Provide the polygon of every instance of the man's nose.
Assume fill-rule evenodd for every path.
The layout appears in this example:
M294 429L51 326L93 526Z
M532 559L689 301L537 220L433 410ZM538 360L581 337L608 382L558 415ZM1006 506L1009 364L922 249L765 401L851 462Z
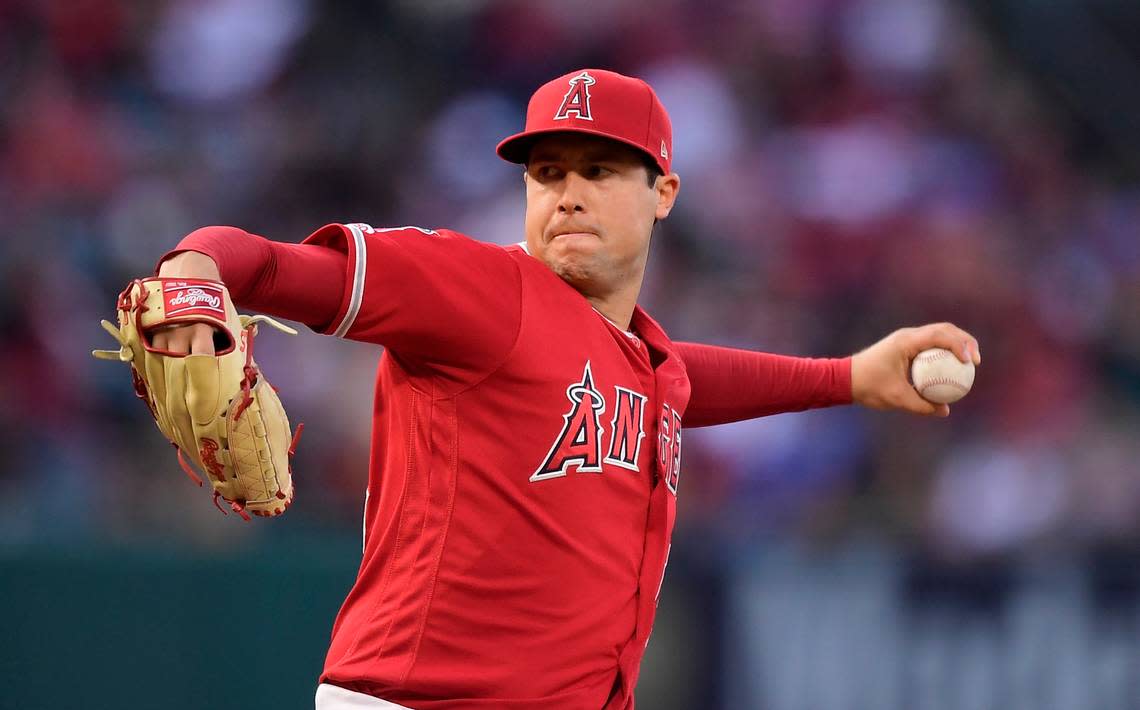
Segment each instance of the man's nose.
M588 181L576 172L570 171L566 175L563 181L563 190L558 203L558 212L563 213L582 213L586 211L585 200L585 192L588 186Z

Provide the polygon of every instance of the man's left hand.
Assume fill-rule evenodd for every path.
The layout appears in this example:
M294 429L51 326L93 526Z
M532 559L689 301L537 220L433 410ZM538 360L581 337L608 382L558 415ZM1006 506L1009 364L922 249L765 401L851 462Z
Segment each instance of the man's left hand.
M939 323L897 330L873 345L853 356L851 376L853 401L873 409L896 409L922 415L946 417L950 412L949 405L929 403L919 395L909 380L910 361L919 353L930 348L943 348L952 352L964 363L972 361L977 366L981 361L980 348L976 338L951 323Z

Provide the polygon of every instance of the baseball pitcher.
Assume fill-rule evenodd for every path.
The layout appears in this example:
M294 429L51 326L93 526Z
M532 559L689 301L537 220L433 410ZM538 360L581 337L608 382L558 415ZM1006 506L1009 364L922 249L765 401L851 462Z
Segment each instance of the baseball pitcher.
M275 242L229 226L195 230L159 262L158 278L136 281L120 297L119 359L132 361L138 390L193 472L201 470L231 509L277 515L292 498L287 456L296 441L252 354L257 321L237 316L231 304L300 322L322 333L383 346L376 374L363 553L358 576L336 619L315 702L320 710L352 708L606 710L632 709L639 666L651 632L675 523L685 430L771 414L851 403L945 417L950 408L923 400L906 379L908 363L919 351L936 346L952 350L962 361L981 361L976 339L949 323L899 330L851 358L806 359L673 341L638 302L654 224L668 216L679 194L668 114L649 84L602 69L573 71L540 87L530 100L524 131L501 141L497 154L524 167L526 214L523 241L503 248L448 230L330 223L298 244Z

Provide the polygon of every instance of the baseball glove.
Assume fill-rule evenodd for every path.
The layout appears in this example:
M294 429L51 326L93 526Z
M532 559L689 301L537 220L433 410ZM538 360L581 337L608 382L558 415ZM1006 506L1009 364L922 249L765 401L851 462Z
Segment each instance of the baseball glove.
M225 286L217 281L186 279L150 278L133 280L117 298L118 327L103 319L102 326L119 342L119 350L93 350L94 357L130 363L136 395L147 405L160 431L177 448L180 465L199 486L203 482L186 460L191 459L213 485L215 506L220 498L247 521L250 513L268 518L283 513L292 501L294 492L290 464L303 425L291 436L286 414L273 387L264 378L253 358L253 345L258 323L265 323L293 335L296 331L265 316L238 315ZM202 322L215 327L216 355L174 353L153 348L150 337L154 330L167 325Z

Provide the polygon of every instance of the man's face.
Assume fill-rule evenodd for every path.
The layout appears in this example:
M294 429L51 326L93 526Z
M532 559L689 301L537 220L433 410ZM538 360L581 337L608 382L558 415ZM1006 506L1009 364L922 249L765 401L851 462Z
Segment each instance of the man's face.
M525 229L528 251L586 296L604 297L623 287L639 288L645 266L654 219L667 217L675 198L679 182L675 174L657 178L656 184L650 187L646 165L637 151L613 140L566 132L539 139L531 149L525 177L527 202Z

